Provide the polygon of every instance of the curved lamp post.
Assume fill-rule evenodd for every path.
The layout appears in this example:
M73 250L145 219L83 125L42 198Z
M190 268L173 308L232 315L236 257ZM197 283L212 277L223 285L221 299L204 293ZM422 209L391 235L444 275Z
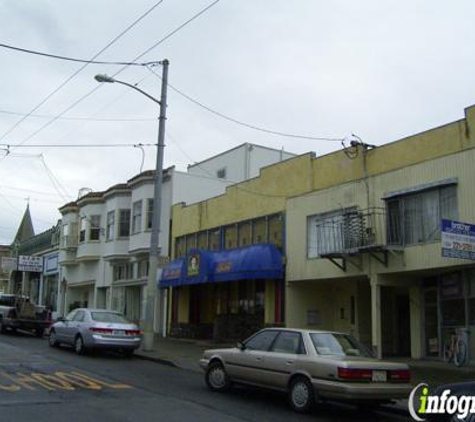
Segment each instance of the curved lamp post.
M159 125L155 176L153 206L151 235L149 257L149 269L146 292L146 296L145 317L142 322L142 326L144 334L143 339L143 351L153 351L155 302L157 287L158 261L160 252L159 247L160 224L161 214L161 200L163 176L163 166L164 144L166 113L167 83L169 61L166 59L160 62L162 66L162 73L161 96L159 100L150 95L141 89L129 83L118 80L106 75L96 75L95 78L99 83L118 83L129 87L137 91L156 103L160 105ZM165 336L165 328L163 327L164 317L163 301L161 297L160 290L158 290L158 295L160 307L158 311L159 315L159 330L162 336Z

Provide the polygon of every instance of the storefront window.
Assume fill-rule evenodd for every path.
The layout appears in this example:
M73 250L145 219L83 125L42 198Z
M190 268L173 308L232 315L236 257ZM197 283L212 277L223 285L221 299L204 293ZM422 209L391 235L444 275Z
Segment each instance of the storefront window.
M238 244L237 240L237 225L232 225L234 226L229 226L224 229L225 249L229 249L236 248Z
M216 229L214 230L210 230L209 233L209 250L213 250L215 251L220 249L220 229Z
M253 221L253 236L252 243L255 244L267 243L267 219L265 218L261 218Z
M251 242L251 223L249 222L239 223L239 246L245 246L250 244Z
M209 232L206 231L198 233L198 248L203 249L208 249L208 233Z
M187 253L191 251L190 250L194 249L197 247L196 234L191 234L186 236L186 251Z
M269 225L268 223L269 231L269 243L275 244L281 250L283 246L283 226L284 228L283 220L283 216L280 214L273 216L269 218Z
M179 258L185 256L186 252L186 241L184 236L177 238L175 242L175 258Z
M442 303L442 319L444 327L450 327L465 326L465 299L460 299L444 300Z

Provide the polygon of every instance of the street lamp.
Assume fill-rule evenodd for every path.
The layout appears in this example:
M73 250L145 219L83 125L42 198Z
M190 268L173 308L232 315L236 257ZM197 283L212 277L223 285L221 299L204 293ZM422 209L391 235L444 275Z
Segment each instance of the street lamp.
M166 109L167 87L169 61L166 59L160 62L162 66L162 77L161 94L160 101L136 86L113 78L106 75L96 75L95 78L99 83L118 83L129 87L139 92L151 100L160 105L159 125L155 176L151 235L149 257L149 269L146 292L145 317L143 321L143 351L149 351L153 350L153 345L154 333L153 329L154 323L155 295L158 271L159 243L160 224L161 214L161 199L163 176L163 164ZM163 331L162 322L164 311L162 308L163 303L159 290L159 323L160 331Z

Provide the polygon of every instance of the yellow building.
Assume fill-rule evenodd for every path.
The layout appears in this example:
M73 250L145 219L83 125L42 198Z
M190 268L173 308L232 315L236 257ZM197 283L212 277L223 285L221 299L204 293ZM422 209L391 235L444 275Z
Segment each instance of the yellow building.
M352 332L364 343L375 348L377 355L440 356L445 338L457 327L469 327L475 323L475 283L472 279L472 261L443 257L441 251L441 218L475 224L475 186L474 151L475 106L465 109L465 119L376 148L358 141L346 149L320 157L305 154L262 169L259 177L228 187L225 194L190 206L174 205L172 217L172 242L175 258L181 258L164 271L164 287L170 286L169 326L172 335L187 336L224 337L231 332L236 338L245 333L235 327L246 326L250 330L259 326L284 324L291 326ZM204 256L208 251L218 254L257 244L275 244L282 256L286 278L216 281L216 259ZM206 275L189 276L190 259L201 259L201 250L208 266Z
M464 119L376 148L359 143L342 152L337 152L314 160L314 186L320 186L315 191L289 199L286 206L287 294L287 325L352 332L364 343L373 347L379 356L441 357L444 343L457 328L463 330L475 326L475 261L442 257L441 245L441 219L475 224L475 136L475 107L466 108ZM472 357L475 357L475 342L471 339Z
M169 317L171 335L187 337L213 337L219 339L242 338L253 331L266 325L280 325L284 323L285 287L284 279L285 247L285 203L287 197L312 191L311 165L313 158L311 154L305 154L262 169L259 177L228 187L225 194L190 206L180 204L173 206L172 227L172 241L174 258L182 258L181 262L176 262L164 271L165 278L174 280L162 280L162 286L172 286ZM192 260L201 262L199 274L189 276Z

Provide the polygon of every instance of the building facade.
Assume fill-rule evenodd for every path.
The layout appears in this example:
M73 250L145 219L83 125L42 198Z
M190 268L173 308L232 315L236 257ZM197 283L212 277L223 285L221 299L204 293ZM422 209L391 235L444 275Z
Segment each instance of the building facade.
M317 189L305 195L288 199L286 208L287 228L287 325L352 332L380 356L442 357L444 344L456 330L464 334L475 326L475 264L472 260L448 258L442 255L441 226L442 219L474 224L475 172L473 161L475 157L475 107L466 108L464 119L376 148L361 143L347 151L335 153L315 160ZM463 334L469 343L472 358L475 358L475 339Z
M10 258L11 256L11 249L10 245L0 245L0 293L7 292L8 288L8 285L10 277L10 271L2 266L2 258Z
M138 322L144 318L150 244L151 226L153 211L154 171L146 171L121 184L115 185L103 192L90 192L73 202L67 204L60 208L62 216L62 228L60 258L62 278L61 284L65 286L62 299L63 305L62 312L66 313L77 306L90 306L120 310L130 319ZM184 202L193 203L222 194L231 181L226 178L218 178L205 167L212 165L233 171L235 167L244 167L245 154L234 156L234 149L207 160L203 167L200 162L193 165L193 171L183 172L178 171L173 167L163 171L160 243L161 256L166 258L170 255L171 217L171 208L173 204ZM281 159L280 151L268 150L277 161ZM158 305L155 312L156 318L155 328L158 332ZM244 144L241 149L247 148L251 144Z

